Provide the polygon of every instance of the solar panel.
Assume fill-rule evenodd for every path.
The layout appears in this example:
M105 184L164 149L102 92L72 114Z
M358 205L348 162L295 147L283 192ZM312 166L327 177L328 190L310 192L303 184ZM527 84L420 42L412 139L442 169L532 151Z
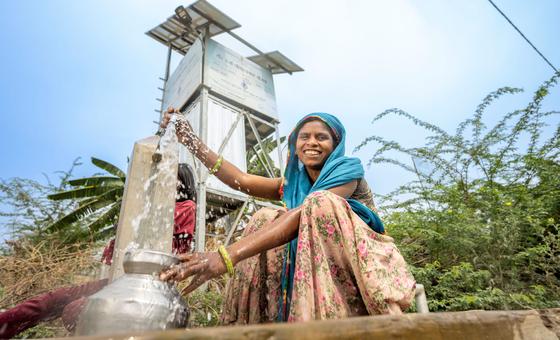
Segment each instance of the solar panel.
M185 8L179 6L176 10L176 14L172 15L164 22L145 33L166 46L171 45L172 49L184 55L200 34L208 27L210 37L241 27L241 25L205 0L199 0Z
M273 74L286 73L290 73L304 71L301 67L278 51L274 51L263 54L258 54L247 58L248 59L265 68L270 69Z

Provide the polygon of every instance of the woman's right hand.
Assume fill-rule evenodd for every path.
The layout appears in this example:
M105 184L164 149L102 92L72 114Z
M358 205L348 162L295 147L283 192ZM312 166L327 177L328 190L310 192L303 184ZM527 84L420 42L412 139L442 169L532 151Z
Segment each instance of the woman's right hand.
M168 108L164 113L164 114L160 123L160 126L162 129L166 129L171 119L172 115L179 112L178 110L172 107L168 107Z
M191 152L197 151L195 149L199 146L200 142L198 141L193 129L189 122L185 119L178 119L175 124L176 132L179 142L187 146ZM180 111L170 106L164 113L160 126L163 130L167 127L174 113L175 114L180 114Z

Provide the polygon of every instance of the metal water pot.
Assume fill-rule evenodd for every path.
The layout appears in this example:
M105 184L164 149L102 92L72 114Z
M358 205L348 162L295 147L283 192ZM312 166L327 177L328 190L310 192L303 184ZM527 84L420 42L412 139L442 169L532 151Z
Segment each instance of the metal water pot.
M189 315L188 306L176 288L174 284L161 281L157 278L158 273L164 268L179 262L177 258L165 253L143 249L138 249L125 252L123 264L125 274L95 294L89 297L86 305L79 318L76 329L76 335L106 335L134 331L161 330L175 328L186 327Z

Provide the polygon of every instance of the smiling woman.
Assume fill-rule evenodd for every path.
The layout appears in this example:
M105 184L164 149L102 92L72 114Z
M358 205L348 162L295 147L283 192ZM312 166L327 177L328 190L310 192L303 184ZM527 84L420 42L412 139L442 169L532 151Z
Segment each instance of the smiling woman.
M327 113L315 113L303 117L289 137L288 163L283 178L267 178L244 173L209 149L193 132L187 122L178 119L177 128L178 139L221 180L230 187L261 197L284 201L285 208L263 208L256 213L246 227L241 240L217 252L190 254L181 256L182 264L160 273L163 280L178 281L193 276L185 291L189 293L208 279L229 272L232 276L228 284L221 320L223 324L241 324L280 321L303 321L319 319L330 319L369 314L399 314L410 305L414 295L415 283L391 237L384 235L383 224L375 212L371 192L363 178L364 170L359 159L344 156L345 129L337 118ZM164 120L163 127L169 123L169 113Z
M296 150L298 157L308 170L308 174L314 182L318 178L321 169L337 143L338 143L332 130L323 122L318 119L316 120L310 120L302 126L297 135Z

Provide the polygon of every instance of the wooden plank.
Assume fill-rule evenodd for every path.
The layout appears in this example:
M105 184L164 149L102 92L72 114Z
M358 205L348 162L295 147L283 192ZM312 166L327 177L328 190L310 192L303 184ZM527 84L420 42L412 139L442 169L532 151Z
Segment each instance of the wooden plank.
M120 339L124 340L132 337L136 340L167 339L305 339L313 340L332 339L400 339L423 340L463 339L520 340L556 340L560 338L560 308L554 309L514 311L473 311L446 313L408 314L397 316L378 316L358 317L339 320L317 321L301 323L205 328L151 332L142 334L130 333L111 337L116 340Z

